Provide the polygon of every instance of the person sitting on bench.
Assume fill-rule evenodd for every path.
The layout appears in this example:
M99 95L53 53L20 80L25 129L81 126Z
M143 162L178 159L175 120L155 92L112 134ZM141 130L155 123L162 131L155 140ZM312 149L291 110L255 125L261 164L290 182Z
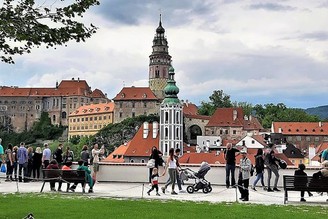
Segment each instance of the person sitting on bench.
M78 163L79 166L78 166L77 170L84 170L85 172L86 181L89 185L89 191L87 192L92 193L93 193L94 180L91 176L91 170L87 167L89 166L85 166L85 162L83 160L79 160ZM77 185L77 183L74 183L74 185L70 187L69 191L70 190L74 192ZM83 189L85 185L85 183L84 182L82 185ZM84 189L83 190L84 192Z
M306 186L307 182L307 177L306 179L307 174L304 172L305 168L306 168L304 164L299 164L297 170L295 170L294 175L297 176L304 176L304 180L303 178L299 179L297 183L295 181L295 187L300 186ZM306 200L304 198L304 193L306 192L302 191L301 192L301 197L300 201L302 202L306 202ZM309 196L313 196L313 194L309 191L307 191Z

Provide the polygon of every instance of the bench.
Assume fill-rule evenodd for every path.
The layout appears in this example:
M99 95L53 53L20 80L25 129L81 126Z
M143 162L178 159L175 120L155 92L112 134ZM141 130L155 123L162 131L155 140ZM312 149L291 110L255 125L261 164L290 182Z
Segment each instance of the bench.
M69 187L69 183L73 183L77 184L81 182L83 191L84 193L84 187L86 183L86 178L85 171L81 170L71 170L51 169L42 169L43 177L43 182L40 193L41 192L42 192L44 188L45 183L48 182L68 183L66 191L68 191Z
M284 198L284 203L285 205L288 201L288 191L302 191L307 192L305 191L316 192L328 192L328 177L313 178L312 176L298 176L284 175L283 178Z

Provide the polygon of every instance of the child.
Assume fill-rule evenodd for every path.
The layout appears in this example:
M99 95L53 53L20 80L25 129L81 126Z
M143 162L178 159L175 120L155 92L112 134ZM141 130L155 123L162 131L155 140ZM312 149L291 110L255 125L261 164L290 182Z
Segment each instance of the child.
M158 173L158 169L155 167L154 166L151 177L151 182L152 186L150 190L146 193L149 195L150 195L150 192L154 190L155 188L156 190L156 195L159 196L161 195L158 192L159 188L158 187L158 180L159 176Z
M307 175L304 171L306 167L305 166L304 164L299 164L298 167L297 171L296 169L294 175L297 176L307 176ZM302 202L306 202L306 200L304 198L304 191L301 191L301 197L300 201ZM298 183L298 185L302 184L306 184L307 183L307 179L305 179L305 181L300 179L297 183ZM309 190L308 193L309 196L313 196L313 195Z

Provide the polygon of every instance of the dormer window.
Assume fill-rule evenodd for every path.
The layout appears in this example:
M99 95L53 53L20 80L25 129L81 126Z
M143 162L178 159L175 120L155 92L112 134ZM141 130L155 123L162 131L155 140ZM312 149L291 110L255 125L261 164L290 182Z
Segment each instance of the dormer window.
M122 93L121 96L123 98L125 98L125 93Z
M288 129L288 132L291 132L291 129Z
M145 98L147 98L147 94L145 92L142 97Z
M304 132L307 132L307 129L305 129Z
M296 129L296 132L299 132L299 129Z
M101 109L99 108L94 109L97 111L95 112L97 112Z
M315 129L311 130L314 132L315 132Z

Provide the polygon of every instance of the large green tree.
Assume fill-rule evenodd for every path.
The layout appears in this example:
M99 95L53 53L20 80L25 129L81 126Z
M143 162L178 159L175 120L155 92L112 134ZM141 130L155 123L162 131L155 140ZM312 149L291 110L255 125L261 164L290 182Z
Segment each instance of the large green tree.
M223 91L224 90L215 90L211 96L209 97L210 101L209 102L203 101L202 100L201 105L199 108L198 113L202 115L213 115L213 114L217 108L225 108L232 107L233 105L230 99L230 95L225 94Z
M90 7L99 4L99 0L62 0L58 1L54 0L50 1L46 0L39 1L31 0L3 0L2 6L0 2L0 60L7 63L14 63L13 56L18 54L20 55L31 52L32 48L44 45L48 48L63 45L70 41L74 41L78 42L83 41L91 36L97 29L94 25L86 26L84 23L80 22L81 18ZM61 7L56 7L57 4Z

